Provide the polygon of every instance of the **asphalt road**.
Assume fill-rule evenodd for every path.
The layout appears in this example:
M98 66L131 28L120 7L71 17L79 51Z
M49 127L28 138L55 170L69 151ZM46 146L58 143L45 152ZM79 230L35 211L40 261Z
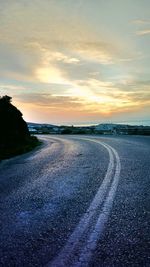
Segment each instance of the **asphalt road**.
M82 267L91 266L95 267L150 266L150 141L150 137L134 136L69 136L39 136L44 142L42 147L33 152L0 163L0 186L1 196L0 200L1 210L1 224L0 249L1 259L0 266L22 267L31 266L62 267Z

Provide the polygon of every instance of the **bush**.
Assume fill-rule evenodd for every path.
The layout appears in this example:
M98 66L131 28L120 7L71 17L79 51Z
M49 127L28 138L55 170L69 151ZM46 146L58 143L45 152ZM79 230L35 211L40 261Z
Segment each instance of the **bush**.
M0 132L0 159L3 159L30 151L31 150L35 147L40 144L40 143L36 137L30 135L26 122L22 119L22 114L16 107L11 104L11 97L8 96L4 96L0 98L0 123L1 127Z

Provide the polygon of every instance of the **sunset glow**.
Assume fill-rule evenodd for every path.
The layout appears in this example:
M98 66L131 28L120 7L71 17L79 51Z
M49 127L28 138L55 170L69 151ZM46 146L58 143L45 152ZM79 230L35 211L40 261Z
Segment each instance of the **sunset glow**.
M1 2L0 17L0 53L1 57L0 66L0 89L1 95L9 95L13 97L13 102L22 112L26 121L60 124L93 124L103 122L124 122L137 121L141 123L149 124L150 104L150 81L149 77L150 67L150 3L147 1L122 1L114 0L110 1L70 0L55 1L51 0L19 1L15 0L13 1L7 0Z

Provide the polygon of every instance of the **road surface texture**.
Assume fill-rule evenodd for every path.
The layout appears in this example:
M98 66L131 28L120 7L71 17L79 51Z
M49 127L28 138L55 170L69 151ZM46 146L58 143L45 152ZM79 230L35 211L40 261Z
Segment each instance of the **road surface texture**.
M86 267L91 266L95 267L150 266L150 150L150 137L134 136L89 136L85 135L79 136L49 136L39 136L44 142L41 148L30 153L0 162L1 218L1 226L0 247L1 259L0 266L23 267L37 266L52 267Z

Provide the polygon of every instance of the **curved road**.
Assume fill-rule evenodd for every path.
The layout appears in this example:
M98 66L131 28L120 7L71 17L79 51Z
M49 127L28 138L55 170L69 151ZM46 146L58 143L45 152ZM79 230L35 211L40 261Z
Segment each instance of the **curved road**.
M18 267L35 266L60 267L80 267L88 266L97 267L102 266L106 267L137 266L150 266L150 233L149 229L150 215L150 196L149 192L150 174L150 137L130 136L60 136L39 136L44 142L42 147L31 153L1 162L0 167L0 184L1 196L0 200L1 210L1 233L0 240L1 266L14 266Z

